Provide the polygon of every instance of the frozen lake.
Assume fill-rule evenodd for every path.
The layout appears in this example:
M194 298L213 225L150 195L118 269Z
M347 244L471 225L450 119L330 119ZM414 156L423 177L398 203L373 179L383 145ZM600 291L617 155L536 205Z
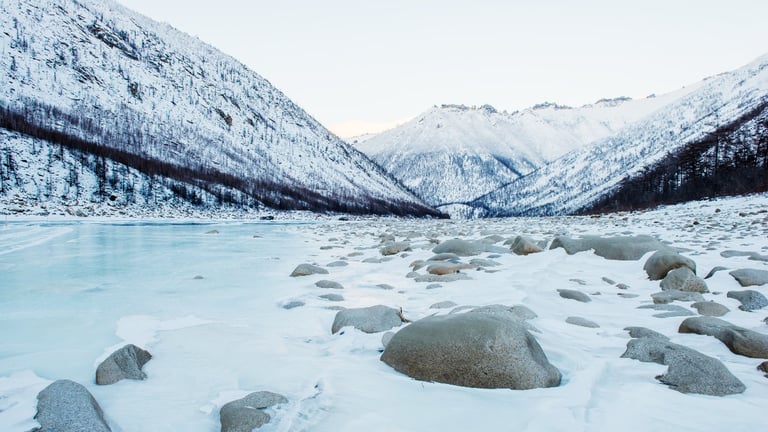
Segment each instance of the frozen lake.
M761 360L735 355L712 337L676 333L682 317L658 318L655 311L636 308L652 303L650 294L659 291L658 281L648 281L640 261L608 261L589 252L568 255L561 248L523 257L508 253L484 253L476 257L497 260L499 267L466 270L470 279L446 283L432 290L408 276L411 262L430 258L435 243L456 237L478 240L495 235L508 240L521 233L550 241L555 235L654 235L683 249L697 262L700 276L716 265L762 269L768 266L744 257L722 258L720 252L731 248L768 254L766 196L711 203L696 203L642 214L587 218L514 219L490 221L418 221L379 219L352 222L324 221L309 223L212 223L10 222L0 225L0 430L22 432L33 428L37 393L53 380L67 378L85 385L100 403L114 431L219 431L219 406L253 391L268 390L283 394L291 401L273 411L273 421L261 431L586 430L619 430L754 431L763 424L768 395L768 380L754 368ZM451 310L430 308L443 300L464 306L523 304L536 312L534 335L549 359L563 374L561 387L523 391L475 389L411 380L380 361L382 334L368 334L349 328L334 336L330 330L337 309L382 305L401 308L413 320ZM626 326L646 326L669 336L674 341L718 359L748 387L744 394L722 397L680 394L655 380L667 367L620 358L629 341ZM98 387L93 381L96 367L107 355L128 342L150 350L154 357L144 368L148 379ZM741 288L725 270L706 280L714 294L705 295L732 310L723 319L766 334L765 311L743 312L724 292ZM379 249L388 236L409 241L413 250L383 260ZM300 263L313 263L325 267L330 274L293 278L287 276ZM558 297L557 288L578 289L592 296L592 303L580 303ZM601 326L594 330L564 323L567 316L582 316ZM343 290L323 289L314 285L321 278L341 283ZM621 291L602 278L630 285ZM301 302L305 305L285 310L288 302ZM341 296L334 302L322 296L332 293Z

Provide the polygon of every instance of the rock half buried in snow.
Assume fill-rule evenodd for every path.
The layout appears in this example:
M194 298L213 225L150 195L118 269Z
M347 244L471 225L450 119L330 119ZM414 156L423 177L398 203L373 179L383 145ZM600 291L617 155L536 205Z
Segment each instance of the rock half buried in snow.
M398 371L418 380L432 381L468 387L526 389L559 386L562 374L549 361L537 341L525 328L522 322L502 314L493 314L480 312L428 317L415 322L396 333L381 356L381 360Z
M315 283L316 286L320 288L329 289L343 289L343 286L339 283L334 281L326 280L320 280Z
M720 361L684 346L672 343L662 338L654 337L643 337L630 340L627 345L627 349L621 357L634 359L644 362L651 362L669 366L666 374L655 377L661 382L682 393L690 393L719 396L743 393L746 388Z
M270 407L289 402L284 396L275 393L264 391L252 393L241 399L230 402L221 407L220 412L221 432L249 432L270 422L271 416L262 410Z
M685 316L691 316L695 314L688 309L680 306L667 304L654 304L652 305L647 305L639 306L638 309L651 309L664 312L657 314L652 315L657 318L665 318Z
M694 274L694 272L686 266L670 270L661 282L661 286L662 290L676 290L689 292L708 293L709 290L705 281Z
M34 417L42 426L32 430L35 432L107 432L111 431L104 418L103 412L99 405L88 390L84 386L69 380L59 380L52 383L38 394L37 413Z
M389 330L395 327L399 327L403 322L398 310L382 305L377 305L364 308L353 308L342 310L337 313L332 326L332 333L336 333L344 327L351 326L366 333L376 333Z
M676 290L669 290L652 294L651 296L655 304L667 304L674 301L691 302L701 302L705 301L704 297L700 293L692 292L687 292Z
M384 246L380 249L380 253L385 256L389 256L398 254L402 252L411 250L411 246L409 242L390 242Z
M129 344L114 352L98 366L96 373L96 383L100 385L106 385L113 384L124 379L142 380L146 379L146 374L140 369L153 357L150 353L132 344Z
M755 269L739 269L730 272L729 274L735 278L742 287L768 285L768 271Z
M572 325L584 327L589 328L600 328L599 324L584 318L580 317L571 316L571 317L566 318L565 322Z
M761 309L768 305L768 299L760 292L752 290L745 290L743 291L730 291L727 293L727 297L737 299L741 304L738 309L749 312Z
M447 240L437 245L433 250L434 254L452 253L459 256L470 256L477 255L484 252L488 249L488 245L478 242L474 242L458 239L450 239L452 240Z
M662 250L667 250L670 248L653 237L645 235L638 235L640 236L614 237L586 236L579 239L575 239L567 237L557 237L553 241L549 249L554 249L560 247L564 248L568 254L573 254L592 249L596 255L611 260L639 260L642 256L651 251Z
M664 249L656 252L650 256L644 265L644 268L650 280L663 280L671 270L683 267L688 267L695 275L696 269L696 265L694 261L689 258L685 257L674 251L668 249Z
M519 236L514 239L510 248L512 252L518 255L527 255L542 252L543 248L538 245L535 241L528 237L523 236Z
M309 264L301 264L297 266L290 276L293 277L307 276L315 274L329 274L329 272L324 268Z
M724 343L733 353L754 358L768 358L768 335L763 334L734 325L726 321L712 317L695 317L684 320L679 327L679 333L691 333L712 336Z
M581 302L591 302L592 300L588 295L582 292L577 290L563 289L558 289L557 291L562 298L574 300Z
M707 316L718 317L722 316L726 314L731 311L727 307L718 303L711 301L706 301L702 302L697 302L690 305L697 310L700 315Z

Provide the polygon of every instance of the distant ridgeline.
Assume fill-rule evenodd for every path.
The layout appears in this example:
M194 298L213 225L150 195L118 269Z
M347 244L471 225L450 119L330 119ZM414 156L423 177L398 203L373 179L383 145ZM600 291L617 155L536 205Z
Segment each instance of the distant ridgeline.
M731 123L720 126L715 125L716 129L705 137L668 154L659 164L646 167L639 174L623 179L617 189L599 199L592 205L578 212L583 214L642 209L664 204L671 204L706 198L768 191L768 100Z

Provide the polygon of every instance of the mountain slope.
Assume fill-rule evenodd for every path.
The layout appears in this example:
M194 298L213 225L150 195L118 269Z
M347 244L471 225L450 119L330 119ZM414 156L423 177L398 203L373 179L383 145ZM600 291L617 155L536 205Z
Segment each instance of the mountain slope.
M235 60L196 39L130 11L111 1L79 0L4 0L0 5L0 102L3 115L2 127L41 140L116 162L167 184L170 189L215 197L218 202L232 205L362 213L435 214L431 210L357 150L338 139L263 78ZM29 184L28 174L5 165L0 204L7 201L24 184ZM105 190L91 190L83 195L84 202L103 201L114 196L118 204L124 200L127 186L119 181ZM52 199L80 206L68 196L47 197L38 193L38 199ZM6 138L3 153L21 152Z
M624 98L605 100L579 108L564 107L553 104L543 104L511 114L500 112L489 106L469 107L458 105L445 105L433 108L408 123L357 143L356 146L432 206L443 206L470 201L518 179L562 155L595 140L608 136L676 99L694 90L695 85L664 96L635 100Z
M728 134L745 136L739 151L746 152L744 158L755 158L761 142L766 139L765 124L766 118L765 107L768 102L768 54L740 69L710 78L694 91L612 136L572 152L516 181L467 204L480 216L545 215L573 213L591 208L599 201L611 202L611 196L630 180L665 164L672 165L673 171L680 172L686 169L677 155L690 151L691 146L712 143L712 137ZM711 146L692 156L703 157L715 146ZM683 177L672 179L679 185ZM728 156L715 154L717 158Z

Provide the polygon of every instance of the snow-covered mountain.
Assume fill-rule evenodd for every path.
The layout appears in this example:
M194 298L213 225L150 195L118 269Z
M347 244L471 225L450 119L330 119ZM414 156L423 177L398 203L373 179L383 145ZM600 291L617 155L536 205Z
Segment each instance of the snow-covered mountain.
M463 206L466 213L478 216L543 215L563 214L595 209L620 207L635 199L642 205L654 204L652 200L670 198L677 201L727 193L740 193L764 190L768 171L768 54L741 68L707 79L690 92L639 121L629 125L615 134L569 153L532 173Z
M435 213L365 156L336 137L263 78L240 63L199 40L133 12L110 0L1 0L0 5L0 103L1 113L0 208L20 209L45 203L75 207L105 202L117 207L171 199L198 206L234 205L248 207L416 215ZM48 166L33 165L43 159Z
M409 122L375 136L350 141L429 204L448 209L457 203L465 203L506 185L570 151L617 132L627 125L644 117L674 100L695 90L696 85L662 96L652 96L639 100L624 98L606 99L578 108L566 107L551 103L540 104L528 109L512 113L500 112L490 106L470 107L459 105L436 106Z

